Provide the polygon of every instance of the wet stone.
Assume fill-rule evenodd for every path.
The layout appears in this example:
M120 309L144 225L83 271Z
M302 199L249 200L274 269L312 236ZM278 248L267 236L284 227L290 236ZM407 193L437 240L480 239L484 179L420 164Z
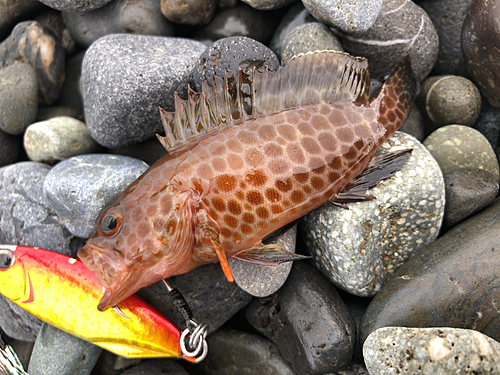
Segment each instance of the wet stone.
M477 330L498 341L500 340L500 315L495 307L500 298L500 280L497 275L500 264L500 239L498 235L500 228L500 201L498 197L489 207L452 228L445 234L412 257L395 272L392 278L387 281L369 305L363 318L360 333L361 342L365 341L369 334L379 328L392 326L413 327L453 327Z
M151 359L153 360L148 360L121 373L123 375L190 375L177 361L166 359Z
M84 47L88 47L94 42L105 35L122 33L133 34L167 36L173 34L173 28L169 21L161 14L159 1L151 0L116 0L99 9L86 13L62 12L63 18L72 36L76 43Z
M418 80L422 81L430 72L436 60L438 52L438 35L429 17L425 11L410 0L385 0L376 21L368 31L359 35L348 35L334 29L344 49L352 55L357 56L363 56L368 58L371 77L377 77L389 73L391 69L405 54L409 53L413 70Z
M77 12L86 12L94 10L102 7L113 0L94 0L90 1L86 0L38 0L48 6L54 9L62 11Z
M122 147L154 137L158 133L163 133L163 128L158 110L159 105L167 111L174 111L174 91L186 92L188 83L191 78L191 71L206 47L200 43L189 39L123 34L115 34L102 37L87 50L82 66L82 94L84 101L85 116L88 128L94 139L103 146L110 148Z
M90 374L102 351L102 348L64 332L44 322L35 342L28 369L29 373L35 375L47 374L70 375L86 375Z
M290 32L284 39L281 47L282 51L281 61L282 59L282 66L285 66L294 56L311 51L322 50L330 50L343 52L343 49L335 35L324 24L318 23L309 23L297 27Z
M48 120L31 124L27 129L24 135L24 146L29 158L34 161L52 162L62 160L72 156L99 151L99 146L92 138L85 123L73 118L65 116L61 116L52 118Z
M253 68L254 66L258 68L267 67L272 70L277 70L279 66L279 61L271 50L262 44L252 39L245 37L229 37L217 41L202 53L194 70L194 80L197 92L201 92L202 86L202 81L205 80L211 87L212 83L212 78L214 74L221 78L225 77L225 71L228 70L237 75L239 69L245 70Z
M498 193L499 189L498 180L490 173L482 169L478 169L462 168L445 175L446 197L445 214L443 224L443 228L449 228L476 212L487 206L494 200Z
M291 4L297 1L298 0L241 0L246 3L252 7L259 10L272 10L281 8Z
M123 190L140 176L148 168L147 164L137 159L125 156L106 154L87 154L70 158L56 165L48 174L43 184L43 195L57 214L60 220L73 235L83 238L89 238L95 230L101 212L112 203Z
M495 154L487 139L475 129L466 126L458 125L448 125L438 129L428 136L424 142L425 147L427 148L438 163L444 175L450 173L459 168L478 168L483 169L494 175L498 182L499 174L499 165Z
M254 300L247 309L247 320L259 331L276 343L280 352L292 365L297 373L303 374L325 374L342 368L350 362L355 340L355 323L337 292L328 280L317 273L315 269L303 262L295 262L290 277L283 287L271 297Z
M0 167L16 162L21 148L22 142L22 136L12 136L0 130Z
M33 68L29 64L19 63L0 70L0 106L1 110L0 123L0 130L12 135L18 135L23 134L28 125L36 120L38 111L38 91L37 76Z
M500 343L477 331L454 328L420 328L389 327L376 330L366 340L364 346L364 358L370 374L445 374L449 375L472 374L493 374L500 373Z
M212 18L217 7L218 1L216 0L193 0L181 2L174 0L161 0L161 13L170 21L176 23L192 25L203 25L208 23Z
M438 234L443 216L445 192L443 179L439 166L422 144L410 135L397 131L381 148L378 153L406 149L414 149L405 167L391 178L381 182L369 191L376 199L363 202L349 203L347 209L331 205L324 205L305 216L299 227L315 265L338 287L358 296L373 296L382 286L388 277L410 257L435 240Z
M302 2L310 14L323 23L341 30L347 33L354 34L362 34L369 30L375 22L383 6L383 0L363 0L359 1L345 0L333 1L325 0L303 0Z
M228 261L235 280L239 287L253 296L261 297L265 297L274 293L285 283L292 267L292 262L286 262L277 266L269 266L254 264L229 257ZM277 239L268 243L277 243L283 245L286 251L295 253L296 238L297 230L296 225L287 231Z

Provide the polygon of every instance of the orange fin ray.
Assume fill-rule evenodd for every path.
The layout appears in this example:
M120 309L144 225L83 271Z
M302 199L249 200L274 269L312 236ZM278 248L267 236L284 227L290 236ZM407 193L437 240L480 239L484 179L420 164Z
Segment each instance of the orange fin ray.
M223 248L218 241L212 240L212 244L214 247L215 252L218 258L225 276L229 282L234 282L234 277L230 268L225 252Z

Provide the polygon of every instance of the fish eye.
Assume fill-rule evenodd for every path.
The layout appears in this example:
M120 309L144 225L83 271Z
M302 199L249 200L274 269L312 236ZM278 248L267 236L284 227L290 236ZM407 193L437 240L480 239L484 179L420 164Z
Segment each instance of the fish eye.
M0 247L0 270L4 270L8 269L13 265L15 261L15 257L14 252L8 249L1 249Z
M99 231L104 235L111 235L115 233L120 229L121 225L121 218L116 216L116 215L111 214L107 214L107 215L103 217L99 226Z

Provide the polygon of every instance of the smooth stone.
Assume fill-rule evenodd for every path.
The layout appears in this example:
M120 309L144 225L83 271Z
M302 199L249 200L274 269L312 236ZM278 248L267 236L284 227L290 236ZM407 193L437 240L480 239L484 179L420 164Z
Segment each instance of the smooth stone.
M246 70L254 67L258 68L267 67L272 70L277 70L279 66L279 62L277 58L269 48L254 40L246 37L230 37L218 40L203 52L199 58L199 62L195 67L193 72L195 85L198 92L201 92L202 86L202 81L205 80L211 87L213 75L223 78L227 69L237 76L239 69Z
M500 373L500 343L477 331L454 328L422 328L388 327L376 330L369 335L364 345L364 354L366 366L370 374L444 374L451 375L472 374L483 375Z
M448 174L459 168L478 168L483 169L494 175L498 182L499 174L499 165L494 151L486 138L478 131L470 127L459 125L448 125L438 129L428 136L423 143L438 163L444 175Z
M283 41L281 48L282 52L281 60L283 66L287 65L288 63L294 56L311 51L324 50L330 50L343 52L343 49L335 35L323 24L318 23L308 23L297 27L287 34Z
M93 233L97 225L100 214L107 207L122 193L124 189L137 179L149 166L145 163L137 159L125 156L108 154L86 154L67 159L53 167L45 179L43 186L43 192L45 199L49 202L61 221L73 235L83 238L89 238Z
M426 12L410 0L385 0L377 20L368 31L362 34L350 35L332 29L337 35L344 49L352 55L368 57L370 74L375 77L387 74L390 70L405 54L409 53L413 70L418 80L422 81L431 71L437 58L439 45L437 32Z
M83 114L77 109L73 107L65 106L54 106L50 107L45 107L39 108L37 121L40 122L49 120L56 117L68 117L79 120L83 119Z
M500 108L500 75L498 67L498 62L500 58L500 51L498 48L498 41L500 37L500 25L497 20L500 16L500 0L473 0L468 10L463 23L461 37L462 52L469 72L473 80L478 86L482 94L493 107Z
M420 110L416 104L412 104L411 108L410 113L406 121L399 130L410 135L411 135L421 142L423 142L425 138L425 125L424 118Z
M35 20L40 24L51 31L53 35L57 38L67 54L71 54L75 52L76 47L75 42L71 36L69 30L64 23L61 13L53 10L49 10L37 16Z
M102 351L101 348L89 342L82 340L46 323L43 323L34 346L28 369L29 375L86 375L90 374Z
M292 262L286 262L277 266L269 266L254 264L229 257L228 261L236 283L243 290L256 297L266 297L276 292L286 281L292 267ZM296 238L297 232L297 227L293 226L278 238L268 243L277 243L283 245L288 252L295 253Z
M161 14L159 1L151 0L115 0L101 8L90 12L84 13L62 12L63 18L75 42L81 46L87 47L105 35L123 33L130 34L151 35L164 36L173 35L173 27L167 19Z
M14 24L22 18L26 16L31 12L40 8L44 6L37 0L33 0L13 1L4 0L0 2L0 40L3 40L7 36L10 29Z
M11 164L17 161L22 145L22 136L12 136L0 130L0 168L6 165Z
M347 0L338 0L334 1L326 0L301 0L310 14L320 21L328 26L331 26L350 34L362 34L368 31L375 23L380 12L383 7L383 0L363 0L359 1Z
M260 10L265 10L263 11L278 9L289 5L297 1L298 0L241 0L244 2L249 5L253 8Z
M500 145L499 143L500 135L500 108L491 107L488 102L483 98L481 105L481 111L475 124L474 123L474 128L486 137L489 142L494 150L496 151Z
M123 375L190 375L179 363L169 359L154 359L152 360L148 360L121 373Z
M99 148L98 144L93 140L87 127L83 122L73 118L64 116L52 118L48 120L31 124L26 130L24 137L24 147L30 159L34 161L53 162L66 159L72 156L88 153L96 152Z
M177 0L161 0L161 13L170 21L175 23L193 25L203 25L208 23L212 18L217 7L218 1L216 0L189 0L180 2Z
M471 126L475 123L479 115L481 108L481 94L475 85L469 80L464 77L449 75L447 76L433 76L426 79L422 84L421 89L416 101L421 109L425 114L428 120L426 131L428 134L440 127L446 125L455 124Z
M500 230L500 198L496 198L492 205L454 227L438 239L416 254L400 267L377 294L368 307L362 322L360 333L360 339L363 343L370 333L381 327L395 326L410 327L453 327L477 330L498 341L500 340L500 316L496 307L500 298L500 280L497 275L500 264L500 238L497 234Z
M51 105L59 98L64 80L65 62L65 53L63 48L58 39L53 36L51 31L46 28L35 21L26 21L20 23L15 27L10 35L0 45L0 69L18 62L30 63L36 73L38 78L39 102L45 105Z
M0 118L0 130L12 135L18 135L23 134L28 125L36 120L38 112L38 91L37 76L33 68L28 64L18 63L0 70L0 106L2 115Z
M434 241L438 235L444 212L445 200L444 180L439 166L423 145L410 135L397 131L381 148L377 153L407 149L414 149L406 166L392 177L380 183L370 191L376 199L363 202L349 203L348 210L328 204L324 205L305 216L299 227L306 245L316 267L341 289L358 296L372 296L376 294L391 275L409 258Z
M206 47L200 43L189 39L123 34L116 34L102 37L87 50L82 66L81 86L87 125L92 136L98 143L109 148L121 147L140 142L153 137L158 133L164 133L158 109L159 105L167 111L174 111L174 92L186 93L188 84L191 80L193 68Z
M62 11L77 12L83 13L84 12L88 12L102 7L113 0L91 0L93 1L85 0L38 0L42 3L54 9Z
M133 157L143 161L150 165L154 164L158 160L166 154L166 150L156 137L136 144L114 149L110 151L115 154Z
M176 276L169 278L169 282L182 293L189 305L197 322L209 325L209 334L217 330L236 313L251 301L252 296L243 290L235 283L228 282L222 271L220 263L201 266L186 274ZM185 321L171 302L171 297L164 284L160 281L142 289L137 293L143 298L171 320L175 324L182 329L186 328ZM209 345L209 352L212 350Z
M328 280L320 275L315 269L303 262L296 262L293 266L290 277L283 287L272 297L254 300L249 306L246 313L249 323L271 340L276 343L282 356L290 362L297 373L304 374L326 374L345 367L350 361L352 356L356 330L354 321L341 298Z
M191 374L200 373L207 375L251 375L255 374L266 375L297 375L290 365L280 354L275 344L268 340L258 335L234 330L221 330L207 337L209 349L207 358L199 364L185 366Z
M499 190L498 180L490 173L482 169L478 169L462 168L445 175L446 197L445 214L444 216L443 227L447 229L453 226L474 213L489 205L495 198L498 194Z
M71 117L83 118L83 101L80 89L80 83L82 64L85 53L85 51L82 51L67 59L65 75L65 81L63 85L61 97L57 103L58 106L69 107L75 111L77 115Z
M433 74L438 75L454 75L468 77L469 75L462 53L461 44L461 31L463 22L467 11L471 3L471 0L418 0L417 3L425 10L435 27L439 37L439 51L437 60L433 70Z

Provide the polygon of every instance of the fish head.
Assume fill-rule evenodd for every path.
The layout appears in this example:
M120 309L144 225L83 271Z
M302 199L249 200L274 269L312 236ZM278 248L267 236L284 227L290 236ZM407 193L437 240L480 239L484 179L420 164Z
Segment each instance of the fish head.
M29 295L29 288L26 275L24 261L21 250L16 252L17 245L0 245L0 294L15 302L22 299L27 295Z

